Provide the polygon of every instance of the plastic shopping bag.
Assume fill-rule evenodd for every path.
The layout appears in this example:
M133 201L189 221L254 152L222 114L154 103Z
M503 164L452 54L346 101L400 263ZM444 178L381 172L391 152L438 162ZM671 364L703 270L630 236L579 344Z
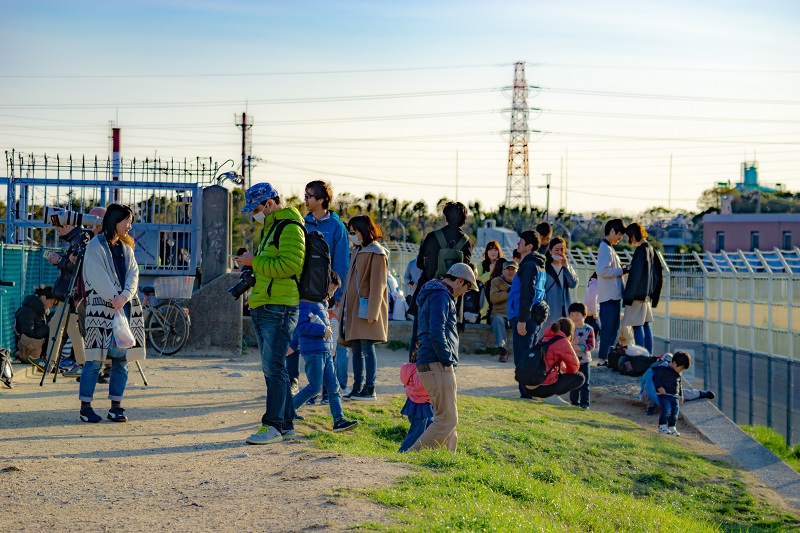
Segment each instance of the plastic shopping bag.
M122 309L117 309L112 325L113 336L116 346L123 349L127 349L133 347L135 343L135 339L129 326L128 321Z

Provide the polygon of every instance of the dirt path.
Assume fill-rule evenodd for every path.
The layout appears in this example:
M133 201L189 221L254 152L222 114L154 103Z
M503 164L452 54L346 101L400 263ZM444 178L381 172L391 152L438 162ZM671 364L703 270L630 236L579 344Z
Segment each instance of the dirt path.
M4 525L11 531L268 531L340 530L365 521L386 522L386 510L349 493L360 488L389 484L409 471L403 466L370 459L344 457L318 450L302 439L271 446L248 446L243 441L258 426L264 403L264 384L255 350L247 356L236 360L161 358L147 361L148 387L141 386L141 377L132 371L125 402L131 422L127 424L83 424L78 421L77 383L63 378L40 389L37 379L17 377L15 390L0 392L0 471L0 491L0 508L11 512L4 514ZM458 373L460 394L518 397L510 363L502 364L490 356L465 355ZM636 391L638 380L622 380L603 369L594 372L593 408L626 417L655 432L657 419L645 416L643 408L618 396ZM405 353L379 350L378 392L381 397L404 393L396 375ZM697 453L725 461L726 455L688 425L680 424L680 442ZM753 480L751 485L778 506L786 505ZM108 387L100 384L95 398L104 398ZM343 433L339 438L358 438L358 433ZM106 400L94 402L105 408Z

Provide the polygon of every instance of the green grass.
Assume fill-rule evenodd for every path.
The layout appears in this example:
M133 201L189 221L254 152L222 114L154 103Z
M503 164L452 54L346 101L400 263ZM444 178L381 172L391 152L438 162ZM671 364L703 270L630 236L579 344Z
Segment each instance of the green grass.
M306 423L314 429L310 436L324 449L409 464L414 471L394 486L365 490L363 495L392 509L393 524L361 524L362 528L388 531L463 532L485 531L644 532L746 531L800 531L800 521L749 493L739 473L727 464L688 453L673 437L656 435L627 420L596 411L587 412L507 399L459 397L459 451L455 456L443 449L415 454L396 454L409 424L399 414L404 398L394 397L390 404L347 405L346 415L361 422L354 432L346 434L328 433L329 416L309 415Z
M408 342L396 340L391 340L386 343L385 347L393 351L402 350L407 350L410 348L410 344Z
M787 446L784 437L772 430L765 427L757 426L742 426L742 429L752 436L757 441L774 453L789 465L789 466L800 473L800 444L793 446Z

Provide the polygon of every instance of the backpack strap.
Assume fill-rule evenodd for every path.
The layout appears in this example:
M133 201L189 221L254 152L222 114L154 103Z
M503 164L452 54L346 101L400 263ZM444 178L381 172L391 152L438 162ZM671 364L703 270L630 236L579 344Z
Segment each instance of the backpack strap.
M442 230L438 229L433 232L439 244L441 249L445 249L449 248L446 239Z
M306 227L297 220L287 219L283 219L275 223L269 230L263 239L256 254L259 255L266 247L271 245L279 249L279 240L283 230L287 226L291 224L299 226L302 230L305 238L307 234ZM274 279L270 279L267 289L268 296L271 296L271 291ZM291 277L299 287L300 282L296 275L292 275ZM272 236L271 241L268 237Z
M468 241L468 237L464 234L461 239L457 242L454 248L456 250L457 250L461 251Z

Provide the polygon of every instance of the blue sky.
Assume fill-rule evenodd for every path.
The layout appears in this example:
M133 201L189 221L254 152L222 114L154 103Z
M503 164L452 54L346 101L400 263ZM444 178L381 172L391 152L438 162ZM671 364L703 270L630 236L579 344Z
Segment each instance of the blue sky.
M300 192L308 180L328 176L339 192L380 192L410 200L455 197L456 155L458 151L458 198L496 206L504 200L510 97L514 61L526 61L527 83L550 89L529 95L529 106L545 110L531 113L530 127L548 134L531 134L530 157L533 203L544 205L543 173L553 174L552 206L587 212L617 210L631 213L668 202L670 154L673 161L672 207L693 208L700 192L718 180L737 180L741 161L758 156L762 181L783 183L800 190L800 106L796 91L800 74L800 40L795 31L800 9L795 2L506 2L251 2L235 1L50 2L6 0L0 30L0 86L0 147L36 153L107 154L108 121L118 119L123 131L123 156L239 158L240 138L232 117L246 108L254 118L252 153L262 160L253 171L254 180L269 180L287 194ZM416 97L313 102L308 99L418 93Z

